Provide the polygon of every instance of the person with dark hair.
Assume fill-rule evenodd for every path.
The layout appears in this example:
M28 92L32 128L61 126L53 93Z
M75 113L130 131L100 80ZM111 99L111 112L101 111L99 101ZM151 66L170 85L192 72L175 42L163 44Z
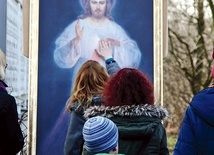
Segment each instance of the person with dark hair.
M14 97L8 94L7 89L6 91L7 84L3 81L5 77L5 70L7 66L6 59L4 53L3 53L0 48L0 155L15 155L23 148L24 144L24 140L22 132L20 126L18 122L18 118L17 107L16 102Z
M61 68L73 68L73 72L72 77L73 81L74 81L76 74L83 63L89 60L94 60L98 62L103 66L105 66L104 60L100 58L95 49L98 48L99 41L102 39L109 41L112 46L114 58L118 63L121 68L126 67L136 68L139 66L141 59L141 53L135 41L129 38L129 37L120 25L113 21L113 17L111 16L111 12L117 0L80 0L80 3L85 12L80 16L79 15L79 19L73 22L65 28L65 29L56 40L55 42L54 59L57 65Z
M145 74L140 71L136 69L130 68L124 68L118 71L118 68L113 66L116 62L112 57L110 47L105 41L101 41L101 45L98 51L99 55L103 57L106 61L106 64L112 65L111 71L115 73L110 79L106 85L104 89L105 105L102 105L88 108L85 112L84 116L88 118L96 116L103 116L109 118L117 125L119 132L119 153L130 155L146 155L150 154L155 155L168 155L169 153L167 146L167 141L165 128L161 122L167 119L168 113L166 109L159 105L154 103L154 94L153 85ZM107 69L111 69L108 65Z
M194 96L192 100L186 110L180 130L176 144L174 150L174 155L212 155L214 152L214 98L214 85L212 84L211 86L202 90L196 94ZM213 79L214 79L214 65L212 68L211 74ZM214 58L214 49L213 51L213 60Z

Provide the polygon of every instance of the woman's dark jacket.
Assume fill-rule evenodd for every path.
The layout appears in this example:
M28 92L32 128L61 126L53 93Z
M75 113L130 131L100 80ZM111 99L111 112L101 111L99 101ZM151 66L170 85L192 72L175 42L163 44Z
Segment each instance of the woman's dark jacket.
M0 155L14 155L20 151L23 147L24 143L24 140L21 129L18 123L18 119L17 106L14 97L8 94L5 88L7 87L7 86L4 82L0 80Z
M70 109L71 111L71 116L70 123L69 125L67 134L66 139L64 146L64 154L67 155L80 155L82 154L83 146L84 142L82 132L83 127L86 120L83 115L84 115L84 110L82 107L78 107L78 103L76 103L72 105ZM104 104L104 100L101 98L97 96L98 97L94 97L90 106L92 106Z
M84 116L87 118L93 117L98 115L110 118L117 126L119 131L119 153L127 155L168 155L169 153L167 146L167 141L165 129L160 121L164 120L168 117L168 113L163 107L156 105L141 104L143 105L137 105L127 106L129 105L121 106L111 106L107 107L103 106L97 106L87 109Z
M174 155L213 155L214 153L214 88L210 86L210 88L205 89L195 95L189 105L184 116L184 118L180 130L177 143L176 144L174 151Z

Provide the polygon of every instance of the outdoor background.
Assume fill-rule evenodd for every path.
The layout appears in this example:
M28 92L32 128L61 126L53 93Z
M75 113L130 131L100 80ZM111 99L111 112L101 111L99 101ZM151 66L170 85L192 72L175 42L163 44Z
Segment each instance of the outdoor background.
M169 120L165 124L167 130L169 147L172 154L175 143L177 139L177 136L186 108L189 104L193 95L210 85L212 81L210 72L212 64L212 52L214 45L214 0L190 0L186 1L174 0L169 0L168 3L168 54L166 58L164 58L164 88L163 92L164 96L164 104L169 111L170 115Z
M164 106L169 110L170 116L167 122L164 123L167 131L168 139L168 144L171 154L172 154L184 113L194 94L207 87L212 83L210 72L212 64L213 63L211 57L214 44L214 0L190 0L186 1L176 0L168 0L168 55L163 59L164 69L164 88L163 92L164 96ZM22 27L22 19L23 21L22 11L23 7L22 0L0 0L0 7L0 47L6 54L8 65L7 76L6 81L9 85L9 93L15 96L18 106L18 110L24 135L27 136L27 115L28 93L27 89L28 79L28 58L23 56ZM55 1L51 1L53 2L48 4L50 8L53 6ZM21 153L22 154L26 154L26 144L25 147ZM46 12L52 14L51 9L47 9ZM117 22L122 22L117 16L116 18ZM133 8L128 7L130 12L133 11ZM44 33L51 30L48 29L44 29ZM73 15L73 18L80 13L76 11L76 15ZM145 35L146 34L139 31L139 34ZM130 3L137 2L127 0ZM146 5L141 8L145 9ZM129 30L130 34L133 30ZM46 18L46 20L52 20L47 18ZM47 21L50 23L54 21ZM129 27L123 26L127 29ZM76 2L78 0L72 0ZM52 26L56 26L53 23Z

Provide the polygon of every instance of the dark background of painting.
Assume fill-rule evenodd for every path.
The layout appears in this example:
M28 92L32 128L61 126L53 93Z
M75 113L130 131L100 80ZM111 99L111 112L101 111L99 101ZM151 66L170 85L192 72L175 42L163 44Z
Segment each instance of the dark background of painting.
M53 52L55 47L54 43L59 34L63 31L66 26L76 19L82 13L82 9L79 3L79 0L40 0L39 34L39 68L38 102L38 113L37 117L38 121L37 126L37 154L42 155L52 154L53 155L61 155L63 151L63 146L69 117L62 116L65 104L70 94L71 86L71 79L72 69L60 69L55 63L53 59ZM124 28L130 37L137 42L139 48L142 53L142 60L139 69L147 74L153 82L153 0L117 0L116 4L112 12L115 21Z

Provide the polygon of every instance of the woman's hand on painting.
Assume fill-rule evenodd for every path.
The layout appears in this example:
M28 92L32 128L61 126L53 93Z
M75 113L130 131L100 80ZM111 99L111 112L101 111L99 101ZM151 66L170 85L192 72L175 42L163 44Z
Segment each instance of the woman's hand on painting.
M114 39L108 38L105 39L105 40L110 42L112 46L120 46L120 41Z
M99 49L95 49L95 50L99 55L100 56L105 60L109 58L112 58L112 45L110 41L101 39L99 42Z
M75 48L77 44L78 44L82 37L84 29L84 27L80 28L80 20L78 20L75 26L76 38L74 38L74 46Z

